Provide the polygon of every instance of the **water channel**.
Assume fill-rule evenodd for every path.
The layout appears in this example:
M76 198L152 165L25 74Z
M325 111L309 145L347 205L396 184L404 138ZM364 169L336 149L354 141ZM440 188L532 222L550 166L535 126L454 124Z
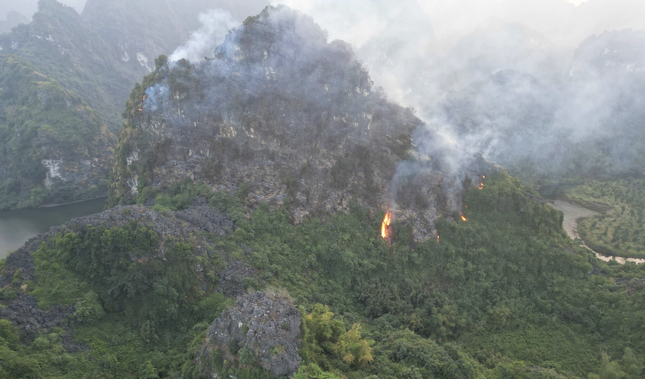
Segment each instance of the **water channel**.
M11 253L23 245L27 240L40 234L48 232L52 226L58 226L74 218L102 212L105 202L105 198L52 207L22 210L4 211L0 212L0 259L4 258Z
M572 239L580 238L577 230L577 226L580 219L591 217L600 213L589 209L588 209L564 200L549 200L548 202L550 205L564 213L563 228ZM639 264L645 263L645 259L641 259L614 257L610 257L602 255L596 252L594 252L598 258L606 262L613 260L621 264L625 264L627 261ZM583 246L588 247L583 244Z

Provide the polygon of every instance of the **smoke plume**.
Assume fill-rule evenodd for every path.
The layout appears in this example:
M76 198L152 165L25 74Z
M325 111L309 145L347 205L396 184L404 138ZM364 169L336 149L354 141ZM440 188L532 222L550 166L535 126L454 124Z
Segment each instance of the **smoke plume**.
M444 175L442 186L447 193L449 206L457 210L462 184L466 178L476 179L482 159L501 164L527 180L536 182L580 175L607 175L634 171L645 154L644 137L638 127L645 119L640 103L645 100L645 57L642 47L645 43L645 34L633 31L609 32L605 29L645 26L644 7L635 3L591 0L577 7L559 0L461 0L452 2L403 0L356 1L348 2L321 0L285 0L287 5L313 17L330 38L348 42L369 71L371 78L391 100L413 109L424 122L413 135L416 161L401 164L393 180L392 195L396 201L397 185L430 166ZM185 57L196 63L211 55L219 44L221 52L226 52L225 34L237 24L228 13L214 11L201 17L203 27L193 34L189 42L170 57L173 62ZM252 92L254 78L265 78L273 75L264 69L251 72L244 88ZM225 73L228 67L217 67L220 73ZM615 8L620 9L624 17L618 17ZM303 53L293 51L293 58Z
M310 15L333 37L349 42L366 65L376 85L381 86L392 100L415 109L424 123L414 136L418 154L432 157L445 173L463 181L480 155L501 164L534 182L576 175L608 175L634 171L640 165L642 132L635 126L645 120L637 104L645 100L645 56L640 52L645 44L645 36L635 31L611 31L616 29L645 28L645 4L627 1L590 0L578 6L559 0L461 0L446 2L436 0L368 1L280 0ZM404 177L411 169L401 168Z
M230 12L223 10L216 9L199 15L199 20L202 25L200 29L192 33L188 42L184 45L176 49L170 57L170 61L177 61L182 59L186 59L192 62L198 62L202 60L206 57L212 57L216 47L223 42L228 32L240 24L235 19Z

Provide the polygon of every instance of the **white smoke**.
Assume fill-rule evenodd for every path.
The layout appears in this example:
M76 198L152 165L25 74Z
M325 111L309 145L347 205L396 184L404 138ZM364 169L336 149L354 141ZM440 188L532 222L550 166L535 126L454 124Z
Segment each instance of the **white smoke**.
M226 36L230 30L240 25L239 21L236 20L230 12L220 9L216 9L199 15L199 20L202 25L200 29L192 33L187 43L174 51L169 58L170 62L178 61L182 59L186 59L193 62L198 62L202 60L206 57L212 57L216 47L223 42Z
M469 175L482 157L505 164L514 163L514 174L522 170L525 163L545 177L556 172L571 172L572 150L589 150L589 167L600 165L593 160L619 157L618 139L608 142L602 157L594 151L601 140L613 131L607 124L626 103L617 96L641 91L622 84L605 73L595 78L592 70L581 69L584 76L577 80L577 62L586 60L575 56L578 47L591 36L605 31L630 28L645 29L645 1L621 0L591 0L581 3L562 0L296 0L270 0L274 6L281 3L310 15L334 39L340 39L350 43L368 70L376 85L383 87L390 100L414 109L424 123L413 137L417 152L431 157L445 175L446 181L458 183ZM640 70L640 58L618 59L633 49L622 45L604 58L610 63L628 61L627 70ZM396 177L408 175L416 167L399 167ZM619 115L631 123L637 115Z

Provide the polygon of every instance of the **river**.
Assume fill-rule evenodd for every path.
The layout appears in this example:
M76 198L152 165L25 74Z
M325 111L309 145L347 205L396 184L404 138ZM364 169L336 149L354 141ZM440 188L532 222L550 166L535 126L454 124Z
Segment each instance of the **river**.
M0 259L4 258L11 253L23 245L27 240L40 234L48 232L52 226L58 226L74 218L102 212L105 202L105 198L54 207L22 210L6 211L0 212Z
M563 200L549 200L548 202L550 205L564 213L563 228L572 239L580 238L577 230L577 226L580 219L591 217L600 213ZM613 260L621 264L625 264L627 261L639 264L645 263L645 259L641 259L614 257L610 257L602 255L596 252L594 252L598 258L606 262ZM587 246L583 244L583 246L591 250Z

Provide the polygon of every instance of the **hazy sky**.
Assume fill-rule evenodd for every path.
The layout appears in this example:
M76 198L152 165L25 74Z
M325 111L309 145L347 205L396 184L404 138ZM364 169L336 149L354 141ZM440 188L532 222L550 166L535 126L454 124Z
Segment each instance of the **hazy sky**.
M32 16L36 12L38 0L0 0L0 18L4 19L4 16L10 11L17 11L28 17ZM70 6L76 9L80 14L86 1L87 0L58 0L62 3ZM586 1L587 0L564 0L578 5Z
M27 17L31 17L37 11L38 7L38 0L0 0L0 19L5 19L5 15L11 11L16 11L22 14ZM57 0L60 2L76 9L80 14L86 1L87 0Z

